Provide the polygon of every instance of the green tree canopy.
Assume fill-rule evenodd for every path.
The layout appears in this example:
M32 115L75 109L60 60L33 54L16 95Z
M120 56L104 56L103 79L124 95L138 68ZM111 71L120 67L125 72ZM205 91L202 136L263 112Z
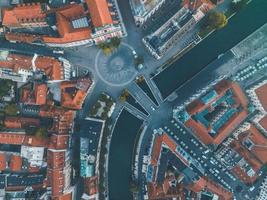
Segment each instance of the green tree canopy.
M13 104L8 104L4 109L4 113L5 111L6 115L10 115L13 116L18 114L19 110L16 104L12 103Z
M3 79L0 79L0 97L2 97L8 94L6 93L11 89L12 83L12 81Z
M43 127L39 128L38 128L35 134L36 137L43 138L47 138L48 136L47 130Z
M207 26L213 29L218 29L222 28L227 25L228 21L226 17L223 13L217 11L213 11L209 13L206 19L206 23L204 23L204 26Z

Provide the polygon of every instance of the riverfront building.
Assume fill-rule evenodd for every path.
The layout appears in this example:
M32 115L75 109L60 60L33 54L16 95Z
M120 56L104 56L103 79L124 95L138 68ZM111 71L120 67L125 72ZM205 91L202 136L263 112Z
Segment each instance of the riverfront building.
M29 4L20 4L12 8L7 8L3 9L3 19L2 24L6 29L5 36L7 40L15 42L22 42L40 44L44 44L55 47L66 47L77 46L86 44L90 45L102 43L111 38L116 37L122 37L126 34L124 33L116 4L111 1L103 0L86 0L84 4L79 4L73 3L57 8L53 8L46 4L35 3Z
M208 0L185 1L181 2L181 7L172 17L168 19L168 21L163 24L154 32L150 34L143 38L143 42L152 55L157 59L159 59L172 47L179 42L184 43L182 50L188 46L195 41L197 37L198 29L197 25L200 20L204 17L206 13L215 6ZM194 33L192 36L191 32Z
M104 121L92 118L87 118L79 122L80 129L79 133L80 147L80 175L83 179L84 183L84 190L83 194L81 198L84 200L96 199L95 200L99 199L99 160L101 145L101 141L104 128Z
M245 120L248 114L248 102L247 98L239 86L235 83L228 80L223 80L218 83L209 91L204 95L188 104L183 111L179 112L176 110L174 110L174 118L179 121L180 121L194 133L204 144L209 145L219 145L231 132L235 130L243 120Z
M195 194L200 194L207 191L211 193L212 196L216 197L221 200L228 200L232 199L232 193L225 189L221 185L217 184L205 176L201 177L197 174L195 170L197 165L192 157L178 144L177 144L173 138L160 129L155 131L151 144L148 156L147 169L146 173L147 189L147 195L145 195L145 199L160 199L181 198L179 199L193 198ZM176 175L170 171L176 171ZM173 170L169 170L171 166Z
M135 22L138 25L143 24L147 19L151 17L151 15L159 9L160 9L161 5L167 1L168 0L130 0L130 3L131 7Z

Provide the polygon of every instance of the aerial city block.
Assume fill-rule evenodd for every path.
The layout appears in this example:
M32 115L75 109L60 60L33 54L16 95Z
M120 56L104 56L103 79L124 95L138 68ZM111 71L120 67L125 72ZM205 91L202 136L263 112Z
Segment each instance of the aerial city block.
M0 200L267 200L267 0L0 0Z

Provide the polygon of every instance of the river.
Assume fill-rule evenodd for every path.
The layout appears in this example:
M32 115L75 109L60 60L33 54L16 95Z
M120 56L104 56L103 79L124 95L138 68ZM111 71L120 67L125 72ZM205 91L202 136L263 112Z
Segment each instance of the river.
M109 188L109 200L128 200L132 199L130 190L131 172L133 154L135 139L140 128L143 122L135 117L127 111L123 110L119 117L114 129L111 142L109 154L109 166L108 170L109 172L108 176Z
M165 98L171 94L174 90L178 88L189 79L214 60L221 54L232 48L234 46L264 24L267 23L267 0L253 0L249 5L231 19L226 27L222 29L215 32L196 46L182 57L174 62L163 71L154 77L153 78L154 81L161 93L163 98Z
M172 64L161 73L154 77L153 79L161 92L164 98L171 94L176 89L210 63L214 60L221 54L227 51L253 32L267 22L267 0L253 0L247 7L231 19L228 25L223 29L215 32L210 36L178 60ZM142 122L127 111L123 110L119 117L119 118L114 129L109 154L109 165L108 169L109 187L109 194L110 200L131 200L132 198L129 188L129 184L131 179L131 168L135 139Z

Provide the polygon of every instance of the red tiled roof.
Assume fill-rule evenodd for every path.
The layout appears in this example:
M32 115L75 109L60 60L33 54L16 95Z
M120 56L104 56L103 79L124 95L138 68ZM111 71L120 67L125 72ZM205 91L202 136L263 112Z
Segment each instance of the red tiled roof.
M152 149L151 157L151 161L152 165L157 165L158 160L161 152L162 144L162 137L160 135L156 135L154 141Z
M67 193L69 194L65 194L53 199L54 200L72 200L72 196L73 198L72 193Z
M63 72L64 70L61 62L53 57L42 56L38 56L35 61L36 68L42 71L47 75L50 80L62 80L64 79Z
M22 134L14 132L10 133L12 132L0 132L0 144L8 144L21 145L23 142L25 137L25 133L23 132L21 132Z
M266 93L267 89L267 84L265 84L255 90L256 95L257 95L259 100L261 104L265 110L266 112L267 110L267 97Z
M89 195L91 195L98 194L99 190L98 185L99 185L98 181L98 177L96 176L92 176L94 177L85 178L84 182L85 184L85 193Z
M9 166L11 171L20 171L22 166L22 159L21 157L16 155L12 155L10 159L10 164Z
M63 68L62 63L58 60L52 57L42 56L38 56L35 61L35 63L36 69L41 71L45 73L49 80L60 80L64 79L63 74L64 69ZM17 73L19 69L24 69L29 71L33 70L32 63L33 56L29 56L11 53L8 56L7 60L1 61L0 62L0 67L3 68L7 68L11 69L15 72ZM44 87L43 84L42 87Z
M37 127L41 124L40 123L39 119L34 118L18 117L6 117L4 121L4 126L7 128L15 129L18 128L26 128L24 127L29 126L33 125Z
M267 132L267 115L265 115L259 122L260 126L262 126L262 128L264 128Z
M65 151L54 151L56 152L49 150L47 152L47 163L50 169L51 168L62 168L64 167L65 157Z
M217 184L209 179L205 177L201 177L201 178L191 185L190 184L189 189L195 192L199 192L205 189L213 193L218 195L220 199L221 200L232 200L233 198L233 194L227 190L222 187L221 185Z
M38 35L36 35L24 33L7 32L6 34L5 32L5 36L6 40L19 42L30 43L30 44L35 42L43 40L42 39L42 37Z
M0 171L2 171L6 169L6 157L4 153L0 153Z
M48 138L39 138L35 136L25 136L25 138L23 142L23 145L38 147L47 147L48 145Z
M186 8L189 8L193 10L196 10L202 6L204 6L208 8L208 10L212 9L214 6L214 4L209 0L184 0L183 3Z
M230 145L232 149L233 148L237 153L238 151L238 154L246 160L255 172L256 172L262 167L262 163L258 160L257 159L252 153L238 142L239 141L234 140Z
M157 200L166 199L180 199L184 200L185 199L184 192L185 188L180 184L177 184L176 187L170 187L170 182L176 179L175 178L173 175L168 175L164 180L162 184L150 183L148 185L148 195L150 200L154 200L159 199Z
M2 22L4 26L16 26L26 23L45 21L46 15L42 10L42 7L40 3L35 3L37 4L31 3L33 4L20 4L17 6L12 8L8 8L4 9L3 14L3 22Z
M266 154L267 150L267 138L253 125L251 125L250 129L239 135L238 139L243 145L245 148L245 142L251 142L253 143L249 150L253 155L257 157L257 159L261 161L264 165L265 164L267 163L267 158Z
M59 196L63 194L64 184L64 173L62 169L48 169L48 180L50 187L51 185L52 196L56 196L55 197Z
M81 109L83 103L85 98L86 98L87 92L91 86L93 84L92 83L91 79L85 78L84 78L74 81L69 82L71 81L66 82L66 81L61 83L61 105L64 107L72 109Z
M247 108L248 104L247 98L240 87L235 83L228 80L222 80L213 87L219 96L215 98L221 98L230 88L233 93L233 97L236 103L232 106L235 108L241 106L243 110L233 115L224 125L220 127L217 134L213 137L208 133L212 127L206 127L198 121L191 118L184 123L189 128L191 128L196 135L201 139L203 143L207 144L215 144L219 145L247 116L248 114ZM205 109L210 109L211 105L210 106L211 102L207 104L202 103L201 101L197 99L191 103L186 107L187 113L191 116Z
M163 144L164 142L168 147L170 149L173 151L176 151L177 145L174 140L170 138L167 134L163 134L162 137Z
M91 17L93 24L95 27L99 27L110 24L114 24L113 23L110 13L108 5L107 0L86 0L87 6L88 4L89 13Z
M42 105L46 104L47 93L48 89L46 84L36 84L34 89L35 91L36 105Z
M203 109L204 105L204 103L203 103L199 100L195 100L193 101L186 107L186 111L187 111L189 115L193 115L198 112L199 112Z
M49 148L58 149L67 149L68 145L69 137L68 135L57 135L53 134L50 138Z
M243 182L247 184L250 183L250 184L255 182L257 178L257 175L256 175L252 177L248 176L246 172L237 165L238 166L236 166L230 170L239 178L237 179L239 179Z
M84 9L82 5L76 4L71 4L56 10L57 26L58 31L60 35L60 37L55 37L45 36L42 38L45 43L52 43L61 44L74 42L79 41L86 40L91 38L91 31L90 27L87 27L75 29L72 27L71 22L74 19L81 18L79 17L84 17Z

